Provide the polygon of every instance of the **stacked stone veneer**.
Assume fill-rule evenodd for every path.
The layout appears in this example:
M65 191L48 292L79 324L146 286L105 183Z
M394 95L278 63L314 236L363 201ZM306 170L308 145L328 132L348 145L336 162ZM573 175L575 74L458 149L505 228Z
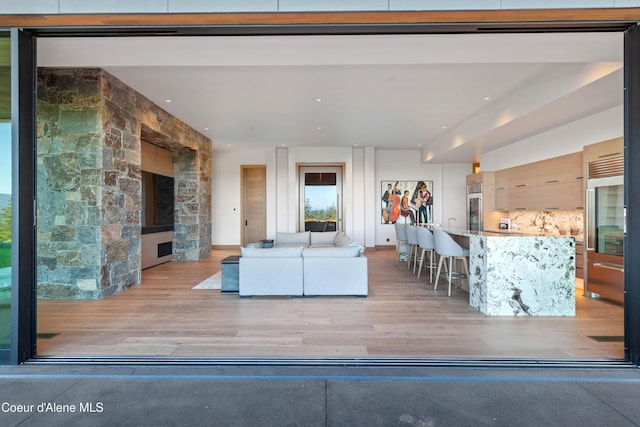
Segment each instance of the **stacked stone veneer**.
M37 258L38 296L42 298L102 298L140 283L141 273L141 138L173 152L175 189L174 261L196 261L210 256L211 240L211 141L101 69L38 69L37 212Z

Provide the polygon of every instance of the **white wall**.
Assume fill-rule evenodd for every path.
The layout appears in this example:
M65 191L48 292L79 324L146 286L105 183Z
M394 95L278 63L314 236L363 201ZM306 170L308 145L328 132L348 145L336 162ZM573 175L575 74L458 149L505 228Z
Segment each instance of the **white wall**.
M433 181L433 222L442 224L446 226L448 218L456 218L456 222L452 222L452 226L459 228L466 228L466 175L471 172L471 164L421 164L421 150L376 150L375 167L375 178L376 206L375 211L371 215L376 217L376 229L375 245L388 245L396 243L394 227L389 224L383 224L380 220L381 199L382 195L381 181L415 181L424 180Z
M214 151L212 185L213 216L212 237L213 245L241 245L241 222L240 165L267 164L267 238L274 238L276 231L297 231L298 205L298 177L297 168L299 164L331 163L344 165L344 198L345 230L352 238L368 247L395 244L395 233L392 226L380 223L379 212L382 192L380 186L382 181L397 180L432 180L434 184L433 222L457 228L466 228L466 206L465 177L471 170L470 164L422 164L419 150L375 150L371 148L290 148ZM585 145L621 136L623 132L623 107L616 107L606 111L535 136L481 156L481 169L487 171L496 170L579 151Z
M275 200L275 151L267 149L257 149L255 150L214 150L212 158L212 245L240 245L241 239L241 188L240 165L267 165L267 200ZM275 235L275 203L267 203L267 235Z
M623 136L624 114L623 106L618 106L594 115L534 136L500 149L481 155L480 160L480 166L482 171L494 171L576 152L582 151L583 146Z
M212 185L213 219L213 246L241 245L241 222L240 165L267 164L267 238L274 238L276 231L296 231L298 212L298 176L297 169L300 164L332 163L344 165L344 184L345 230L350 237L368 247L395 244L395 234L392 226L380 223L381 181L386 180L433 180L434 207L434 222L446 225L448 218L456 218L452 226L465 228L465 177L471 170L470 164L421 164L419 150L377 150L369 148L283 148L234 151L230 150L214 151Z
M466 176L472 172L472 164L442 164L442 218L440 222L442 226L460 229L467 229L466 210Z
M363 241L364 234L359 229L357 233L354 233L353 215L354 215L353 193L353 153L351 148L289 148L288 168L289 184L288 192L289 196L289 204L288 209L290 213L287 229L278 231L292 232L297 231L299 206L298 165L330 164L344 165L343 188L343 195L344 231L354 240Z

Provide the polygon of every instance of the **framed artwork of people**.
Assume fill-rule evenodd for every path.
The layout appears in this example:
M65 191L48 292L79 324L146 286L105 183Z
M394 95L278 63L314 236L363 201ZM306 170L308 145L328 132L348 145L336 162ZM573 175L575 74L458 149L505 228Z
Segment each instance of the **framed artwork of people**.
M393 224L399 221L408 224L424 224L432 222L433 190L433 181L424 180L418 181L382 180L381 185L381 201L380 218L382 224Z

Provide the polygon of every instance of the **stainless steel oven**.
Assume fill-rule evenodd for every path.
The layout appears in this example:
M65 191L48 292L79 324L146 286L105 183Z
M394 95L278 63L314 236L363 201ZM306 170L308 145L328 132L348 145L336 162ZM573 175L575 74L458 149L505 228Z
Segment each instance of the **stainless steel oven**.
M483 230L482 207L482 182L477 182L467 185L467 225L469 230L481 231Z
M620 304L624 303L624 279L623 262L625 225L623 179L623 165L621 156L616 158L593 162L588 165L589 177L587 181L585 223L586 270L584 287L585 295L592 297L599 297Z

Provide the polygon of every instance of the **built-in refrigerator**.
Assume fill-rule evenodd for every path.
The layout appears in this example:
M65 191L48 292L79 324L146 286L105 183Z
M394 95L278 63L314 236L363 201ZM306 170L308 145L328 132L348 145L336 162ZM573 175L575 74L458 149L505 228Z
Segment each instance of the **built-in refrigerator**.
M624 301L624 287L623 252L625 228L623 171L622 156L594 162L588 164L588 175L586 195L585 232L586 267L584 289L586 296L601 298L621 305Z
M482 196L482 182L467 184L467 224L469 230L479 231L483 231L483 219Z

